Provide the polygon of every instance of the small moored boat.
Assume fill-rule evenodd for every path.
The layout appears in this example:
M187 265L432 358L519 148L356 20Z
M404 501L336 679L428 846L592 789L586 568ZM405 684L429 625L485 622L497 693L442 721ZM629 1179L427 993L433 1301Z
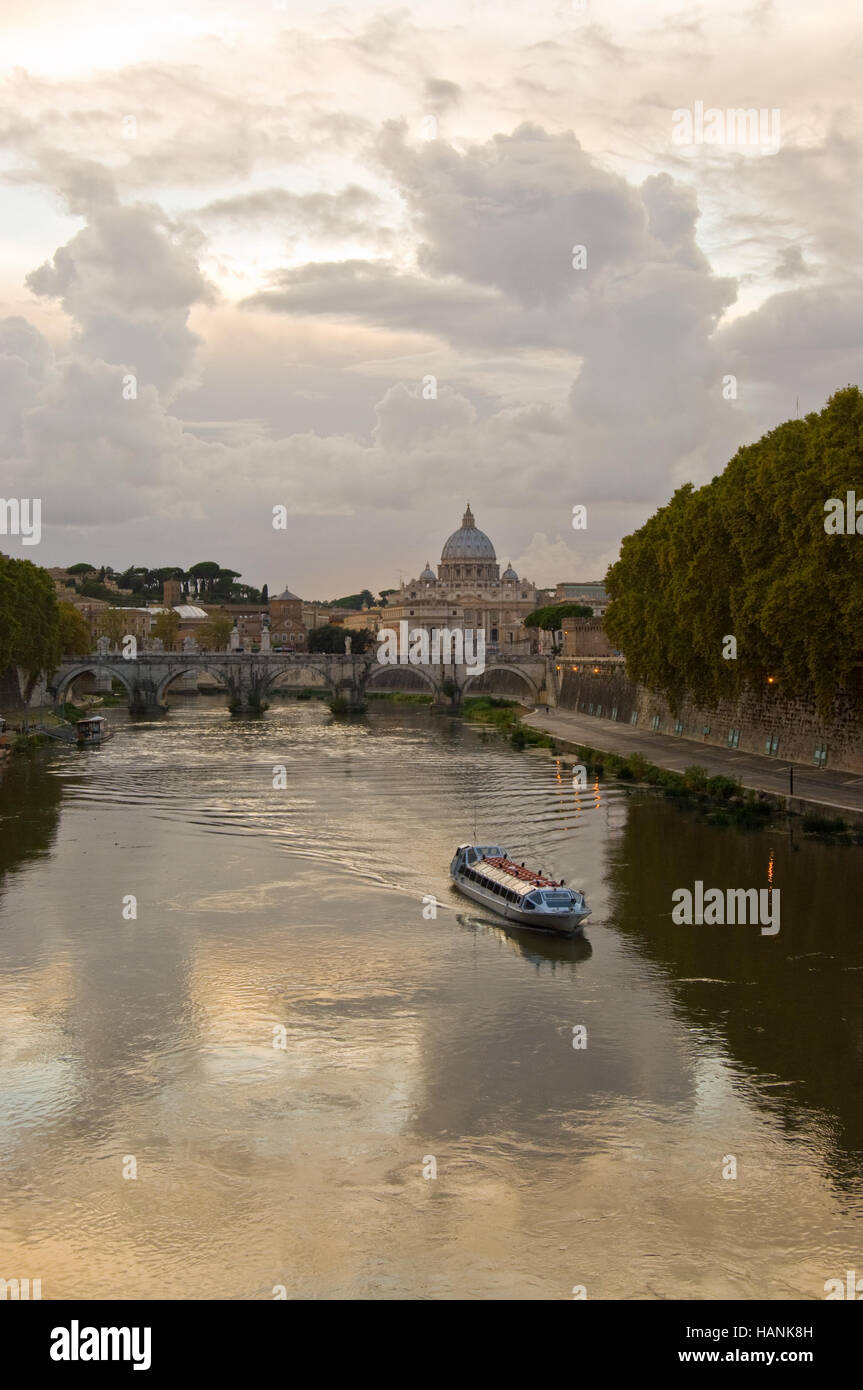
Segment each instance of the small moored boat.
M104 716L97 715L87 717L76 721L76 739L79 746L86 747L100 745L113 737L113 732Z
M583 894L520 865L510 859L506 850L497 845L481 846L465 844L458 847L451 863L450 873L455 885L462 893L510 920L535 929L567 934L579 931L590 912Z

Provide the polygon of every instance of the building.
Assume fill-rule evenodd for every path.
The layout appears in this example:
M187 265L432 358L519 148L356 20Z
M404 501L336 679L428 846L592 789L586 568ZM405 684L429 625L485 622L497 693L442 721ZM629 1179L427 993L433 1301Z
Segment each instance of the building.
M196 605L180 603L171 605L167 604L150 606L145 611L153 620L161 613L172 611L177 613L180 621L172 643L172 650L181 650L184 639L190 637L196 640L198 634L208 618L208 613L202 608ZM170 584L176 581L165 581L164 590Z
M584 604L592 607L594 617L603 617L610 601L602 581L584 581L582 582L560 583L556 586L551 602L556 603L571 602Z
M205 603L207 617L227 617L231 623L232 627L236 626L239 636L239 646L245 652L259 650L264 617L267 613L267 605L250 603L226 603L217 604Z
M587 619L564 618L563 632L562 653L566 657L589 658L622 661L622 655L610 642L604 631L602 619L595 617Z
M478 527L468 503L460 528L450 535L443 546L437 576L428 563L418 578L403 584L391 594L382 616L383 626L392 626L405 619L411 628L483 630L487 650L512 655L527 655L535 649L536 635L523 627L523 619L537 607L535 584L519 578L510 563L501 575L493 543Z
M304 619L304 602L286 586L283 592L269 600L270 643L272 648L305 651L307 647L307 631Z

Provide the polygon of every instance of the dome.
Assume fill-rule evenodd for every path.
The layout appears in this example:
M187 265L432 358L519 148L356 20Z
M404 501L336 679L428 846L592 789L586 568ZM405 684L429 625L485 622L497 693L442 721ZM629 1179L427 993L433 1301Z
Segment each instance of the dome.
M294 601L301 601L298 596L292 593L287 586L286 586L282 593L275 596L277 600Z
M497 558L491 541L486 534L477 529L469 503L462 520L461 528L450 536L445 543L441 555L441 561L476 560L494 562Z
M427 561L425 568L419 577L420 582L436 582L436 576L434 572L431 568L429 562Z
M509 562L507 567L500 578L505 581L518 581L518 576L512 566L511 562Z

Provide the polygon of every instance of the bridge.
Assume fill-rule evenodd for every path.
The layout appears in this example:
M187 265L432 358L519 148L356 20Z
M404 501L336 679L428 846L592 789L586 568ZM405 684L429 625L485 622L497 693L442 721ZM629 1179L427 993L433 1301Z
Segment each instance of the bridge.
M95 678L97 689L109 690L115 680L127 691L130 712L151 714L164 709L164 699L171 684L182 679L195 688L198 676L207 674L223 687L234 713L258 712L266 705L269 694L316 687L346 701L350 709L362 709L367 693L400 690L431 693L435 704L457 710L466 694L505 694L531 706L539 702L556 703L555 664L543 655L508 657L487 653L484 673L478 674L475 667L455 664L396 665L379 663L376 653L342 655L318 653L298 654L261 653L257 654L146 651L126 660L120 651L64 659L47 685L56 704L64 704L74 683L83 677Z

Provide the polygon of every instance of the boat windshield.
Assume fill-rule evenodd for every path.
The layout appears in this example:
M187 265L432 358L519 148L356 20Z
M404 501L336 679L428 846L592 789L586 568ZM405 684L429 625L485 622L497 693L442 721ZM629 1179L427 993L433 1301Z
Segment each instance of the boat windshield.
M572 900L571 895L568 891L552 891L543 893L544 902L549 906L558 907L569 906Z

